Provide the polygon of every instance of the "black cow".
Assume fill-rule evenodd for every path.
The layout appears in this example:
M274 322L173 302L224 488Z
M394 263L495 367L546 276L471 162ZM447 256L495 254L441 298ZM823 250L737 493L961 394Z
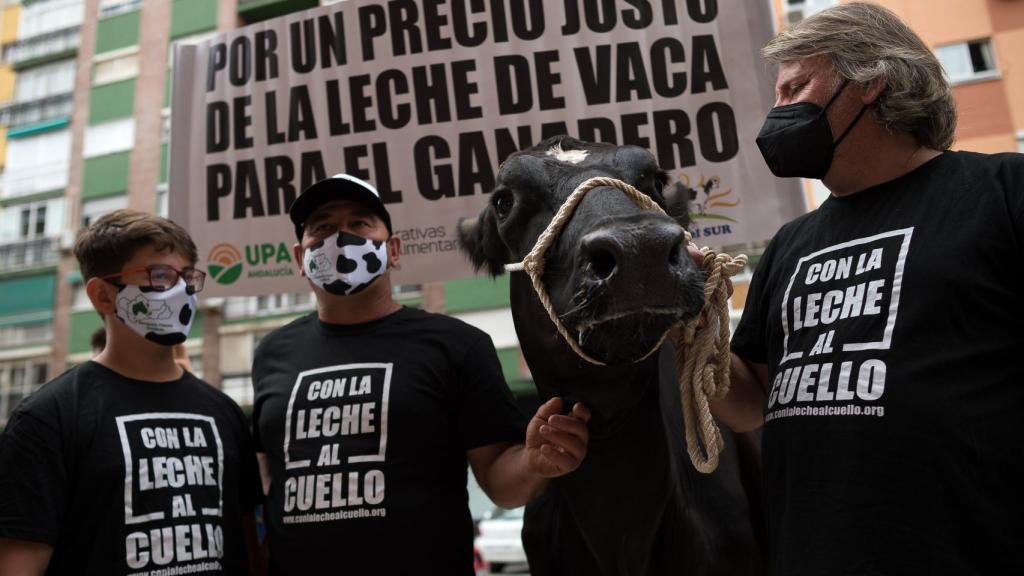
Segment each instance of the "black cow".
M726 434L726 449L717 470L708 476L695 471L686 452L680 403L671 345L639 362L672 323L695 316L703 304L703 277L685 251L682 226L687 223L687 198L662 196L666 177L650 153L639 147L588 143L562 136L510 156L499 169L490 202L478 218L460 222L458 238L475 265L497 276L506 264L522 260L568 195L582 182L593 176L610 176L629 183L653 198L672 217L640 209L618 189L602 188L589 192L546 255L543 281L559 317L587 354L607 363L599 366L582 360L563 341L539 301L526 274L518 271L511 276L511 302L516 329L542 401L556 395L583 401L593 411L589 451L580 469L553 482L546 494L527 507L523 537L533 575L760 575L764 565L759 497L759 457L756 439Z

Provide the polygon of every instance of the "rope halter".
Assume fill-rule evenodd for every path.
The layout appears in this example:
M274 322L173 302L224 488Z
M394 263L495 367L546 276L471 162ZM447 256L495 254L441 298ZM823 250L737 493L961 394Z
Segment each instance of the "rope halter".
M548 315L559 333L574 352L586 361L598 365L606 364L585 353L580 346L563 325L550 302L550 298L542 281L544 270L544 254L570 219L574 210L588 192L601 187L613 187L623 192L640 208L664 214L664 210L648 196L624 181L607 177L595 177L582 182L570 195L561 206L546 228L540 235L534 247L520 263L506 264L505 270L510 272L523 271L530 277L533 287ZM658 349L664 339L664 335L661 340L637 362L644 360ZM688 231L685 239L690 240Z

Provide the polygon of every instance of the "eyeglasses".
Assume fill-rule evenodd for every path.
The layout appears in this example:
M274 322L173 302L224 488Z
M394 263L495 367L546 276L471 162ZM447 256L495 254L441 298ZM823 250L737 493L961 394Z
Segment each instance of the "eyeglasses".
M177 284L179 278L183 279L190 294L196 293L202 290L205 282L206 273L200 270L189 267L179 270L169 265L157 264L123 271L118 273L103 276L99 278L109 281L109 279L133 273L146 272L148 277L148 287L158 291L164 291L168 290ZM118 283L110 282L116 285Z

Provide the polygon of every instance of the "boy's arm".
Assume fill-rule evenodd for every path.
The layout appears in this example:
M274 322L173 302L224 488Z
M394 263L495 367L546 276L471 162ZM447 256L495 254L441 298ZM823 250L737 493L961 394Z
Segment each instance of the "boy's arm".
M42 576L46 570L53 552L53 546L43 543L17 539L5 538L0 538L0 574L7 576Z

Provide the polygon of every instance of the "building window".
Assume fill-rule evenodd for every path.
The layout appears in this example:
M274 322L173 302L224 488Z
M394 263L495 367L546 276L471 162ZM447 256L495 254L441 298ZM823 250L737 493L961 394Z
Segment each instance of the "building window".
M201 352L197 352L188 355L191 372L198 378L203 378L204 367Z
M24 137L10 138L8 142L5 169L0 179L0 197L9 198L61 189L67 187L70 150L70 130L62 129Z
M936 49L936 55L943 67L951 83L956 83L997 77L998 75L990 39L983 39L973 41L941 46Z
M127 195L120 195L111 197L94 200L83 203L82 208L82 224L85 228L101 217L115 210L127 207Z
M414 299L422 296L422 284L398 284L393 286L393 295L396 299L401 300Z
M89 298L84 281L83 283L75 284L72 289L72 311L76 312L92 310L93 308L91 301Z
M64 198L53 198L36 202L12 205L0 211L0 271L6 272L55 264L58 258L57 243L63 226Z
M0 241L6 242L30 240L58 235L60 222L52 221L61 217L63 199L53 199L7 207L1 214L3 233L0 233Z
M16 78L15 101L19 103L23 103L41 99L51 96L69 93L73 91L75 79L75 59L68 59L27 69L18 73Z
M836 0L785 0L784 7L784 21L785 25L792 25L815 13L836 5Z
M226 375L222 378L221 387L222 391L230 397L241 406L251 406L253 403L253 390L251 377L248 373L243 375Z
M120 81L136 77L139 71L139 63L137 47L132 47L132 53L113 56L106 55L101 59L97 59L94 64L93 71L93 85L101 85Z
M100 124L89 126L86 129L83 153L84 157L88 158L130 150L134 144L134 118L126 118Z
M165 218L169 218L169 212L168 183L165 182L158 185L156 195L156 214L161 217Z
M46 226L46 216L47 206L44 204L37 207L35 213L33 236L36 237L40 237L45 234Z
M36 358L34 359L11 361L0 363L0 425L6 425L10 415L25 397L33 392L47 380L48 370L46 358Z
M0 328L0 347L9 348L22 346L44 344L52 340L52 324L48 322L41 324L32 324L9 326Z
M20 15L18 31L19 37L23 39L62 29L80 25L84 15L84 0L44 0L31 3L24 3Z
M260 318L271 315L306 312L314 308L314 298L310 292L302 292L300 293L291 293L277 294L249 297L235 297L227 299L225 309L225 318L230 319Z

